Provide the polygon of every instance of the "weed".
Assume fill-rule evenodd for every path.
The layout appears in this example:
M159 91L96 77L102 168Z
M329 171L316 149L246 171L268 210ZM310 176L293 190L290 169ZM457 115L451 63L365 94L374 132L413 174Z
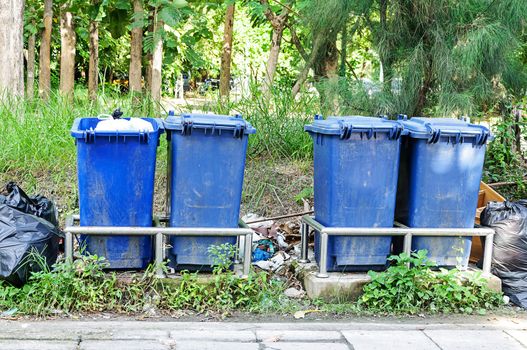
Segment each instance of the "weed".
M62 262L55 264L52 269L43 264L40 272L33 272L27 284L20 289L0 281L0 311L13 310L20 314L43 316L55 314L70 314L88 312L142 313L149 309L172 310L188 310L200 312L217 312L225 315L235 310L245 310L253 312L274 311L280 310L290 301L282 295L286 284L273 279L265 272L252 272L245 278L241 278L229 268L237 251L232 245L222 245L211 249L212 258L218 265L214 267L211 279L203 279L196 273L182 272L178 283L171 283L158 279L155 274L155 266L151 264L143 274L135 275L125 283L115 272L104 272L108 265L103 258L91 255L83 255L72 263ZM36 263L43 262L36 257Z
M410 255L404 253L398 256L388 258L396 263L384 272L368 272L372 280L364 288L364 293L359 300L359 306L371 311L386 313L407 313L414 314L420 312L451 312L472 313L476 311L483 314L487 310L502 305L502 296L488 288L486 280L479 275L469 276L455 269L449 270L441 269L437 272L432 270L436 265L427 259L427 250L421 250Z
M234 310L245 310L253 312L275 310L279 310L281 304L286 301L280 297L286 287L284 283L270 278L269 273L252 271L245 278L241 278L231 270L232 260L237 252L236 248L228 243L218 246L210 246L209 252L215 265L210 280L201 280L197 273L182 272L179 284L165 294L167 307L171 309L191 309L199 312L212 311L228 314Z

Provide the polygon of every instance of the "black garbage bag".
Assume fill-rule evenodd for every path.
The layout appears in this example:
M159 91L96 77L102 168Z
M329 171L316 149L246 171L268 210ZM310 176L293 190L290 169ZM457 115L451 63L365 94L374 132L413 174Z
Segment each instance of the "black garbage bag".
M61 234L58 228L48 221L33 215L25 213L9 206L4 204L0 204L0 280L5 280L16 286L24 285L31 273L41 270L41 263L51 266L56 262L59 250L59 241ZM35 254L39 254L40 263L31 258Z
M502 280L502 286L504 294L508 296L513 303L527 309L527 200L521 200L516 202L489 202L481 215L481 225L492 227L495 231L492 265L492 273Z
M41 195L29 196L14 182L9 182L6 186L7 196L0 195L0 204L5 204L22 212L40 217L52 223L56 227L58 227L58 216L56 208L53 202Z

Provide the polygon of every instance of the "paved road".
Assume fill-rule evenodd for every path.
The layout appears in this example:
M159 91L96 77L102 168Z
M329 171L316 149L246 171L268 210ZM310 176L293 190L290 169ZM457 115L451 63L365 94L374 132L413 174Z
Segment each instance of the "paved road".
M35 322L13 321L0 321L0 350L29 349L47 350L51 349L84 350L167 350L171 349L184 350L290 350L368 350L372 349L433 350L472 350L527 349L527 321L501 319L477 324L399 323L310 322L278 323L182 322L119 321L43 321Z

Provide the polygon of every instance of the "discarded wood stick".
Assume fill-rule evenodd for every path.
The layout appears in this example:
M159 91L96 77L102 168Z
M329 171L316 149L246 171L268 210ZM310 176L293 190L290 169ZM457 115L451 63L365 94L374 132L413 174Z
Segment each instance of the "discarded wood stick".
M297 213L289 214L278 216L261 219L252 221L246 222L246 224L250 224L268 221L271 220L277 220L281 219L294 217L312 214L315 212L312 210L310 211L306 211Z

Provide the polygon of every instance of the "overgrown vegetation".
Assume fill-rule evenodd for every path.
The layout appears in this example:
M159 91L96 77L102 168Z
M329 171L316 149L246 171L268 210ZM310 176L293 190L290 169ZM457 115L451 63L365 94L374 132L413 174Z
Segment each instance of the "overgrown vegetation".
M388 259L396 264L391 266L384 272L368 272L372 280L364 288L364 292L359 301L359 305L370 311L382 313L406 313L415 314L420 312L443 313L465 313L470 314L476 312L483 314L488 310L502 305L502 295L488 288L487 281L479 275L469 275L455 269L434 271L436 264L428 260L426 250L421 250L410 255L404 253L398 256L393 256Z
M155 274L155 266L150 265L145 272L130 279L121 279L116 272L105 272L108 265L103 258L88 255L82 256L72 263L60 262L54 265L52 269L47 268L45 262L35 254L29 257L41 266L42 271L33 273L27 284L21 288L17 288L0 281L0 311L6 311L10 314L18 314L44 316L59 314L71 314L97 312L136 313L147 313L149 309L164 312L179 310L216 313L220 315L226 315L235 310L257 312L272 311L279 312L288 301L283 295L284 283L271 277L267 272L252 272L245 278L241 278L230 268L236 251L233 246L227 244L209 249L215 265L210 279L205 279L196 273L181 272L180 277L174 280L159 280Z
M150 266L144 273L123 279L114 272L104 272L107 265L104 260L95 256L83 256L71 263L59 262L50 270L37 256L33 256L42 267L43 271L33 273L26 285L19 289L0 281L0 314L13 315L31 315L42 316L105 312L134 314L161 314L176 311L186 311L226 316L236 311L262 313L292 314L297 311L311 312L315 311L330 314L361 314L476 313L483 314L502 305L502 296L488 288L484 279L477 275L468 275L455 269L434 271L435 265L426 259L426 251L420 251L409 256L404 254L390 258L395 264L382 273L369 272L373 280L364 287L364 293L357 303L346 299L330 301L316 300L312 302L288 299L284 294L286 283L266 272L252 271L246 278L241 278L230 268L236 251L233 246L227 244L209 248L215 264L211 277L207 279L200 275L183 271L177 279L161 280L155 277L154 266Z

